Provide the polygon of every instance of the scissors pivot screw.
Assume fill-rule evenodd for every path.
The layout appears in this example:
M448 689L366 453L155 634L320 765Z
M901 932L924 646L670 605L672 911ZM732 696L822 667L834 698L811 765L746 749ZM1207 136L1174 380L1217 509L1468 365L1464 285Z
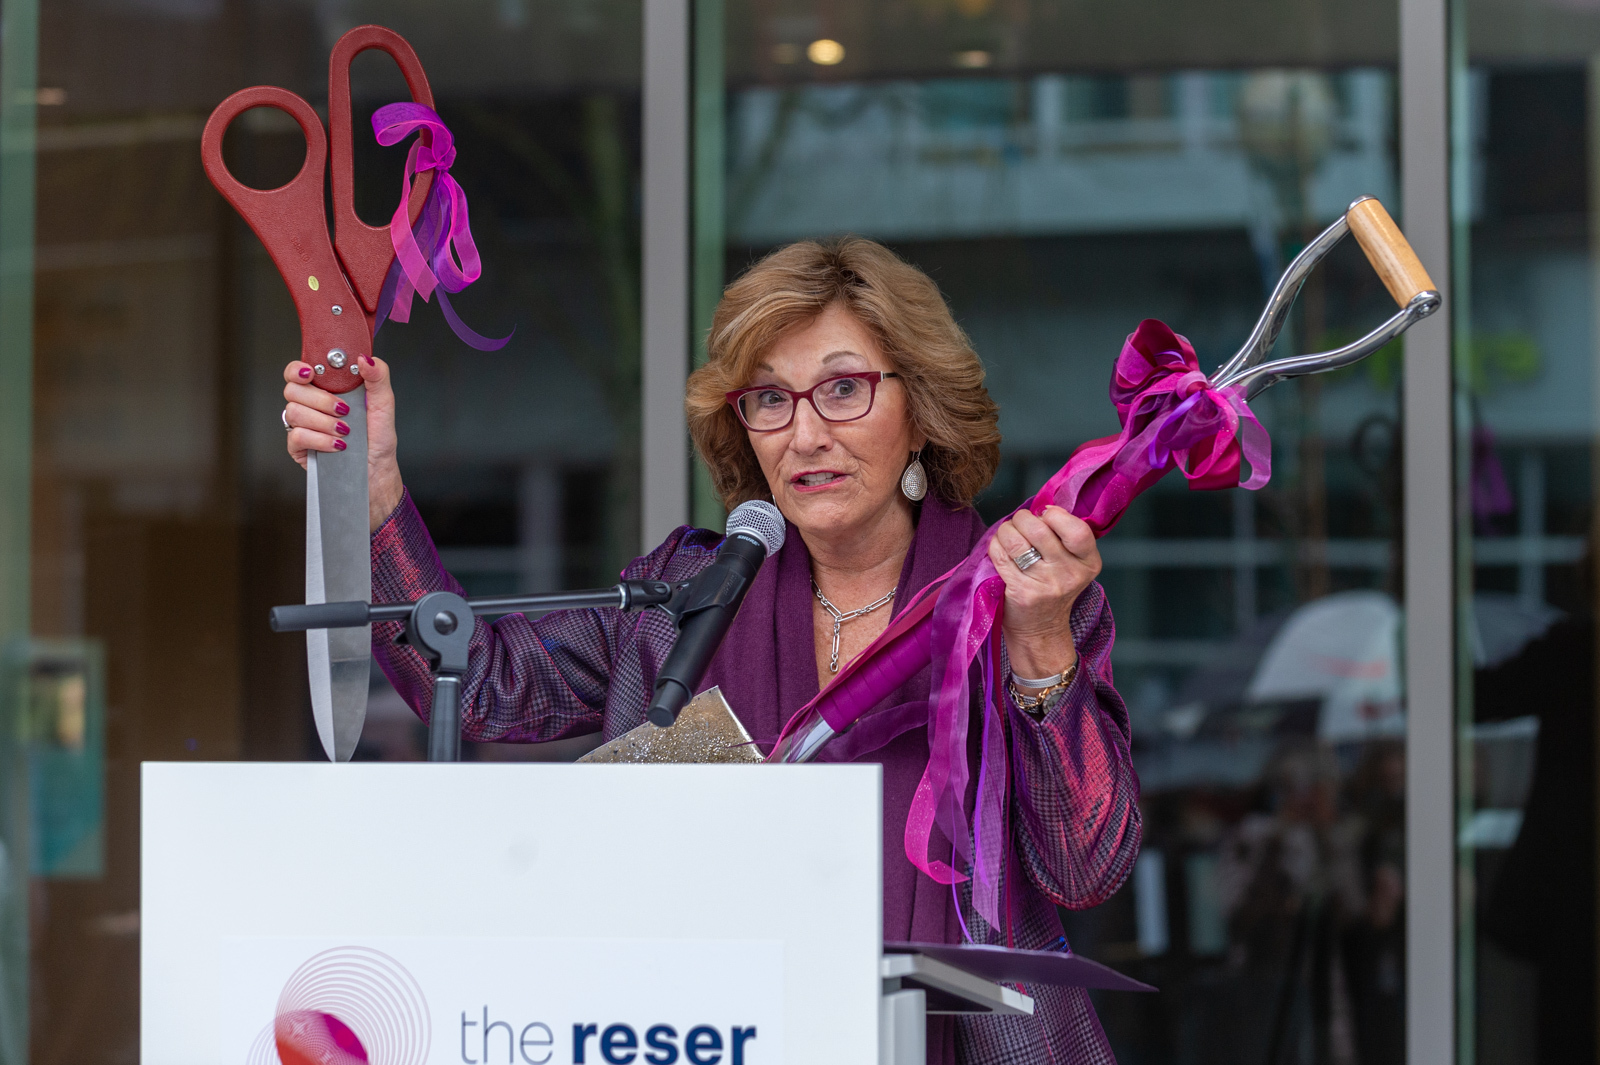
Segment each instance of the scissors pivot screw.
M341 349L332 349L328 354L328 361L335 369L343 368L347 360L346 354Z
M326 371L325 365L317 364L313 367L317 375L323 375Z
M339 305L333 305L331 309L333 315L338 316L342 315L342 307Z

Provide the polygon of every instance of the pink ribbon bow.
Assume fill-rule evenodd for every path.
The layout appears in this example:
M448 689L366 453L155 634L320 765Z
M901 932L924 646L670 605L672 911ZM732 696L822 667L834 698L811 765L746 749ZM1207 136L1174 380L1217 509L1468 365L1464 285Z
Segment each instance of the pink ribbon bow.
M778 742L805 729L819 716L841 732L931 661L932 679L928 724L929 762L913 797L903 837L907 857L940 884L956 884L969 876L929 853L936 825L974 878L973 906L993 927L1000 928L998 891L1004 844L1008 765L999 707L1004 696L996 682L1005 585L988 556L992 527L959 565L927 588L832 684L788 721ZM1192 346L1163 323L1147 319L1125 340L1109 389L1123 427L1119 434L1082 444L1026 506L1035 515L1054 503L1086 521L1098 537L1114 526L1134 497L1176 467L1195 489L1260 488L1270 479L1270 441L1239 388L1215 389L1201 371ZM969 675L980 654L985 707L976 802L970 831L963 799L968 779ZM1251 476L1240 484L1241 458L1251 465Z
M482 275L481 261L472 236L465 193L448 171L456 158L453 136L433 109L411 101L382 106L373 116L372 125L378 143L389 147L416 131L423 133L410 147L403 176L402 197L388 229L396 255L381 292L376 320L378 327L387 318L408 323L413 292L426 302L437 291L441 310L457 337L477 350L491 351L503 348L511 336L490 340L467 326L455 312L446 294L460 292ZM414 231L407 212L414 177L430 169L436 172Z

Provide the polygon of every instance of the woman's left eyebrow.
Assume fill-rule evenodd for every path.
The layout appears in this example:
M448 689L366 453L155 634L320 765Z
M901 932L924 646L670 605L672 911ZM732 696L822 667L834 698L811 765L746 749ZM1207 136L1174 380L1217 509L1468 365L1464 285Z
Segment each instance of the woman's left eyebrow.
M826 365L843 358L864 358L859 353L846 349L830 352L822 360L823 364Z
M841 349L829 353L822 358L821 363L825 368L839 360L847 358L865 359L860 353L847 349ZM775 375L775 369L769 364L763 362L757 363L754 368L757 374ZM746 387L760 387L760 385L753 384Z

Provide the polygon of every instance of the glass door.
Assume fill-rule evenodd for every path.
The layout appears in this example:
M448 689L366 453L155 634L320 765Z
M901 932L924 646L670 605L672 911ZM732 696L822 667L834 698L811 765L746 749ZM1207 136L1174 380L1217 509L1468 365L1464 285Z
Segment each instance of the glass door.
M1459 416L1469 420L1457 460L1460 536L1470 553L1459 594L1468 619L1459 712L1463 753L1459 852L1462 867L1460 968L1463 1060L1488 1065L1596 1060L1596 645L1597 388L1595 166L1600 13L1587 4L1476 0L1457 7L1453 99L1455 366Z
M1192 340L1209 372L1244 342L1271 286L1297 249L1361 195L1376 195L1397 212L1394 3L1061 5L728 0L696 28L697 308L701 336L720 286L773 246L850 232L882 240L936 279L987 366L989 387L1002 409L1004 468L978 506L993 521L1034 491L1080 442L1116 430L1106 384L1124 337L1145 317L1159 317ZM1072 947L1158 985L1161 996L1099 995L1096 1005L1120 1062L1397 1062L1404 1055L1404 694L1401 688L1399 344L1346 372L1273 388L1254 404L1273 437L1274 482L1261 492L1191 493L1174 477L1145 495L1102 543L1105 585L1117 620L1116 681L1130 703L1146 836L1132 879L1102 908L1062 916ZM1317 351L1351 339L1393 312L1392 302L1352 241L1309 282L1277 353Z
M637 0L461 0L447 5L371 0L19 0L5 5L7 63L18 53L23 11L37 14L38 75L24 84L37 113L38 200L33 342L18 351L14 317L5 319L6 371L33 361L31 635L22 716L0 720L6 740L27 739L25 781L7 760L7 800L26 790L35 852L1 855L25 886L0 924L7 946L22 941L13 914L22 911L32 956L1 955L0 1061L118 1065L139 1060L139 768L141 760L322 759L311 723L303 640L267 631L268 607L303 600L304 476L283 451L282 367L299 352L299 329L289 294L258 240L205 180L199 136L212 107L246 85L275 84L301 94L326 117L328 52L345 30L370 21L396 29L416 47L459 151L451 173L465 189L485 276L455 300L462 318L487 335L516 334L500 353L471 352L452 336L435 304L415 304L410 324L385 324L375 344L397 381L402 472L450 567L475 593L598 585L637 552L640 5ZM354 64L357 211L381 225L398 204L405 148L378 149L368 123L374 108L406 96L390 59L369 52ZM302 133L280 112L255 109L232 126L223 150L235 175L260 189L286 183L304 159ZM378 676L358 758L421 758L416 717ZM28 248L5 247L6 272L29 263ZM17 705L0 695L0 717Z

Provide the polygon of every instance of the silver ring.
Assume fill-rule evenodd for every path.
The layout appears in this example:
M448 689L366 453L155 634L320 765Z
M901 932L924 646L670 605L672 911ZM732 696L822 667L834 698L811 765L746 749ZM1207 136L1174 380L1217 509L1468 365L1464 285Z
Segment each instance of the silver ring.
M292 427L287 420L287 407L285 407L281 414L281 420L286 431L292 431Z
M1036 548L1030 546L1026 551L1012 559L1019 571L1024 571L1040 561L1043 556Z

